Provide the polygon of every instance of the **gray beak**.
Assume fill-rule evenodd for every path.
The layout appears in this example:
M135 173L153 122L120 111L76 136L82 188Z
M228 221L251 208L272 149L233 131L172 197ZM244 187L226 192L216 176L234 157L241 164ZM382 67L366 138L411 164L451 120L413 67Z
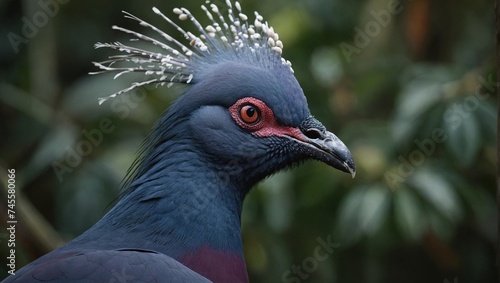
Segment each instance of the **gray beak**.
M311 117L302 123L300 129L304 136L300 142L304 147L303 149L305 154L312 158L323 162L341 171L352 174L353 179L355 176L356 169L355 167L355 163L351 153L344 143L334 134L325 130L325 128L319 121L312 117Z

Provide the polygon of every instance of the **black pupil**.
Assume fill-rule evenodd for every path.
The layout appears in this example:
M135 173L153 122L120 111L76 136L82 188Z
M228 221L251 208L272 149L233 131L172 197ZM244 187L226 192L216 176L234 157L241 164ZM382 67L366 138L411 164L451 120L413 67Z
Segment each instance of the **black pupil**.
M247 107L246 111L246 115L250 118L251 118L255 115L256 111L254 107L250 106L248 107Z

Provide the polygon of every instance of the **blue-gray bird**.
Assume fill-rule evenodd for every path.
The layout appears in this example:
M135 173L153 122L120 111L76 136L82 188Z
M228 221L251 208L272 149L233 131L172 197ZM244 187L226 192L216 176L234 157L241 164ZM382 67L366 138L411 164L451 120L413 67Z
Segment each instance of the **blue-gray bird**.
M249 190L262 179L282 169L309 159L315 159L354 176L355 164L347 146L310 114L305 96L293 73L290 62L282 58L283 44L276 33L256 11L252 22L241 10L240 3L227 0L223 12L216 4L202 5L210 24L204 27L185 7L172 10L180 20L192 22L195 32L186 31L157 9L152 10L178 30L187 40L185 45L158 28L128 13L124 15L153 30L154 37L116 26L112 28L130 34L135 40L128 45L117 43L97 43L96 48L110 48L120 52L106 61L94 64L104 72L114 72L118 75L140 72L144 74L144 80L134 83L128 88L100 100L100 104L113 97L146 85L163 86L179 83L187 85L180 97L157 123L145 143L126 184L125 192L117 203L103 218L87 231L62 247L38 259L7 278L6 282L248 282L240 230L242 203ZM150 44L150 48L144 48L145 43Z

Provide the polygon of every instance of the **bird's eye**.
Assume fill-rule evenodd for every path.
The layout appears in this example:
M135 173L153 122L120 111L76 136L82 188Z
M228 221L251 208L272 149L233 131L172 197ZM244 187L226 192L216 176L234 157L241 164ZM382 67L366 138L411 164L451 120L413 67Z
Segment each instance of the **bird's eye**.
M248 124L252 124L257 122L260 118L260 113L258 109L253 105L249 104L245 105L243 105L240 109L239 113L242 121Z

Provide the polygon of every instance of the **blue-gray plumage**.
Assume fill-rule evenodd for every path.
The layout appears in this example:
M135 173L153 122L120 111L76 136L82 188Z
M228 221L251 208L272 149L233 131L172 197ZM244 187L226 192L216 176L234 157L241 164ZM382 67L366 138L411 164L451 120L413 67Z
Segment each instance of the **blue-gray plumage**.
M143 72L147 79L111 96L148 84L184 83L189 86L158 122L149 136L126 184L125 193L119 201L98 223L74 240L28 265L5 280L24 282L123 282L248 282L240 231L240 219L243 201L247 193L257 182L281 169L312 158L354 175L355 169L354 162L348 149L336 136L325 129L320 122L311 116L304 94L293 74L290 63L281 57L283 45L274 30L263 23L262 17L257 12L254 24L250 25L237 2L227 1L228 15L224 18L212 3L210 9L203 7L212 23L204 29L186 9L173 9L180 19L192 21L201 35L197 36L182 29L156 9L154 11L176 27L189 41L189 48L153 26L127 13L127 17L137 20L157 32L166 43L126 29L114 27L159 47L163 53L144 50L118 43L96 45L126 52L96 65L104 71L120 73Z

